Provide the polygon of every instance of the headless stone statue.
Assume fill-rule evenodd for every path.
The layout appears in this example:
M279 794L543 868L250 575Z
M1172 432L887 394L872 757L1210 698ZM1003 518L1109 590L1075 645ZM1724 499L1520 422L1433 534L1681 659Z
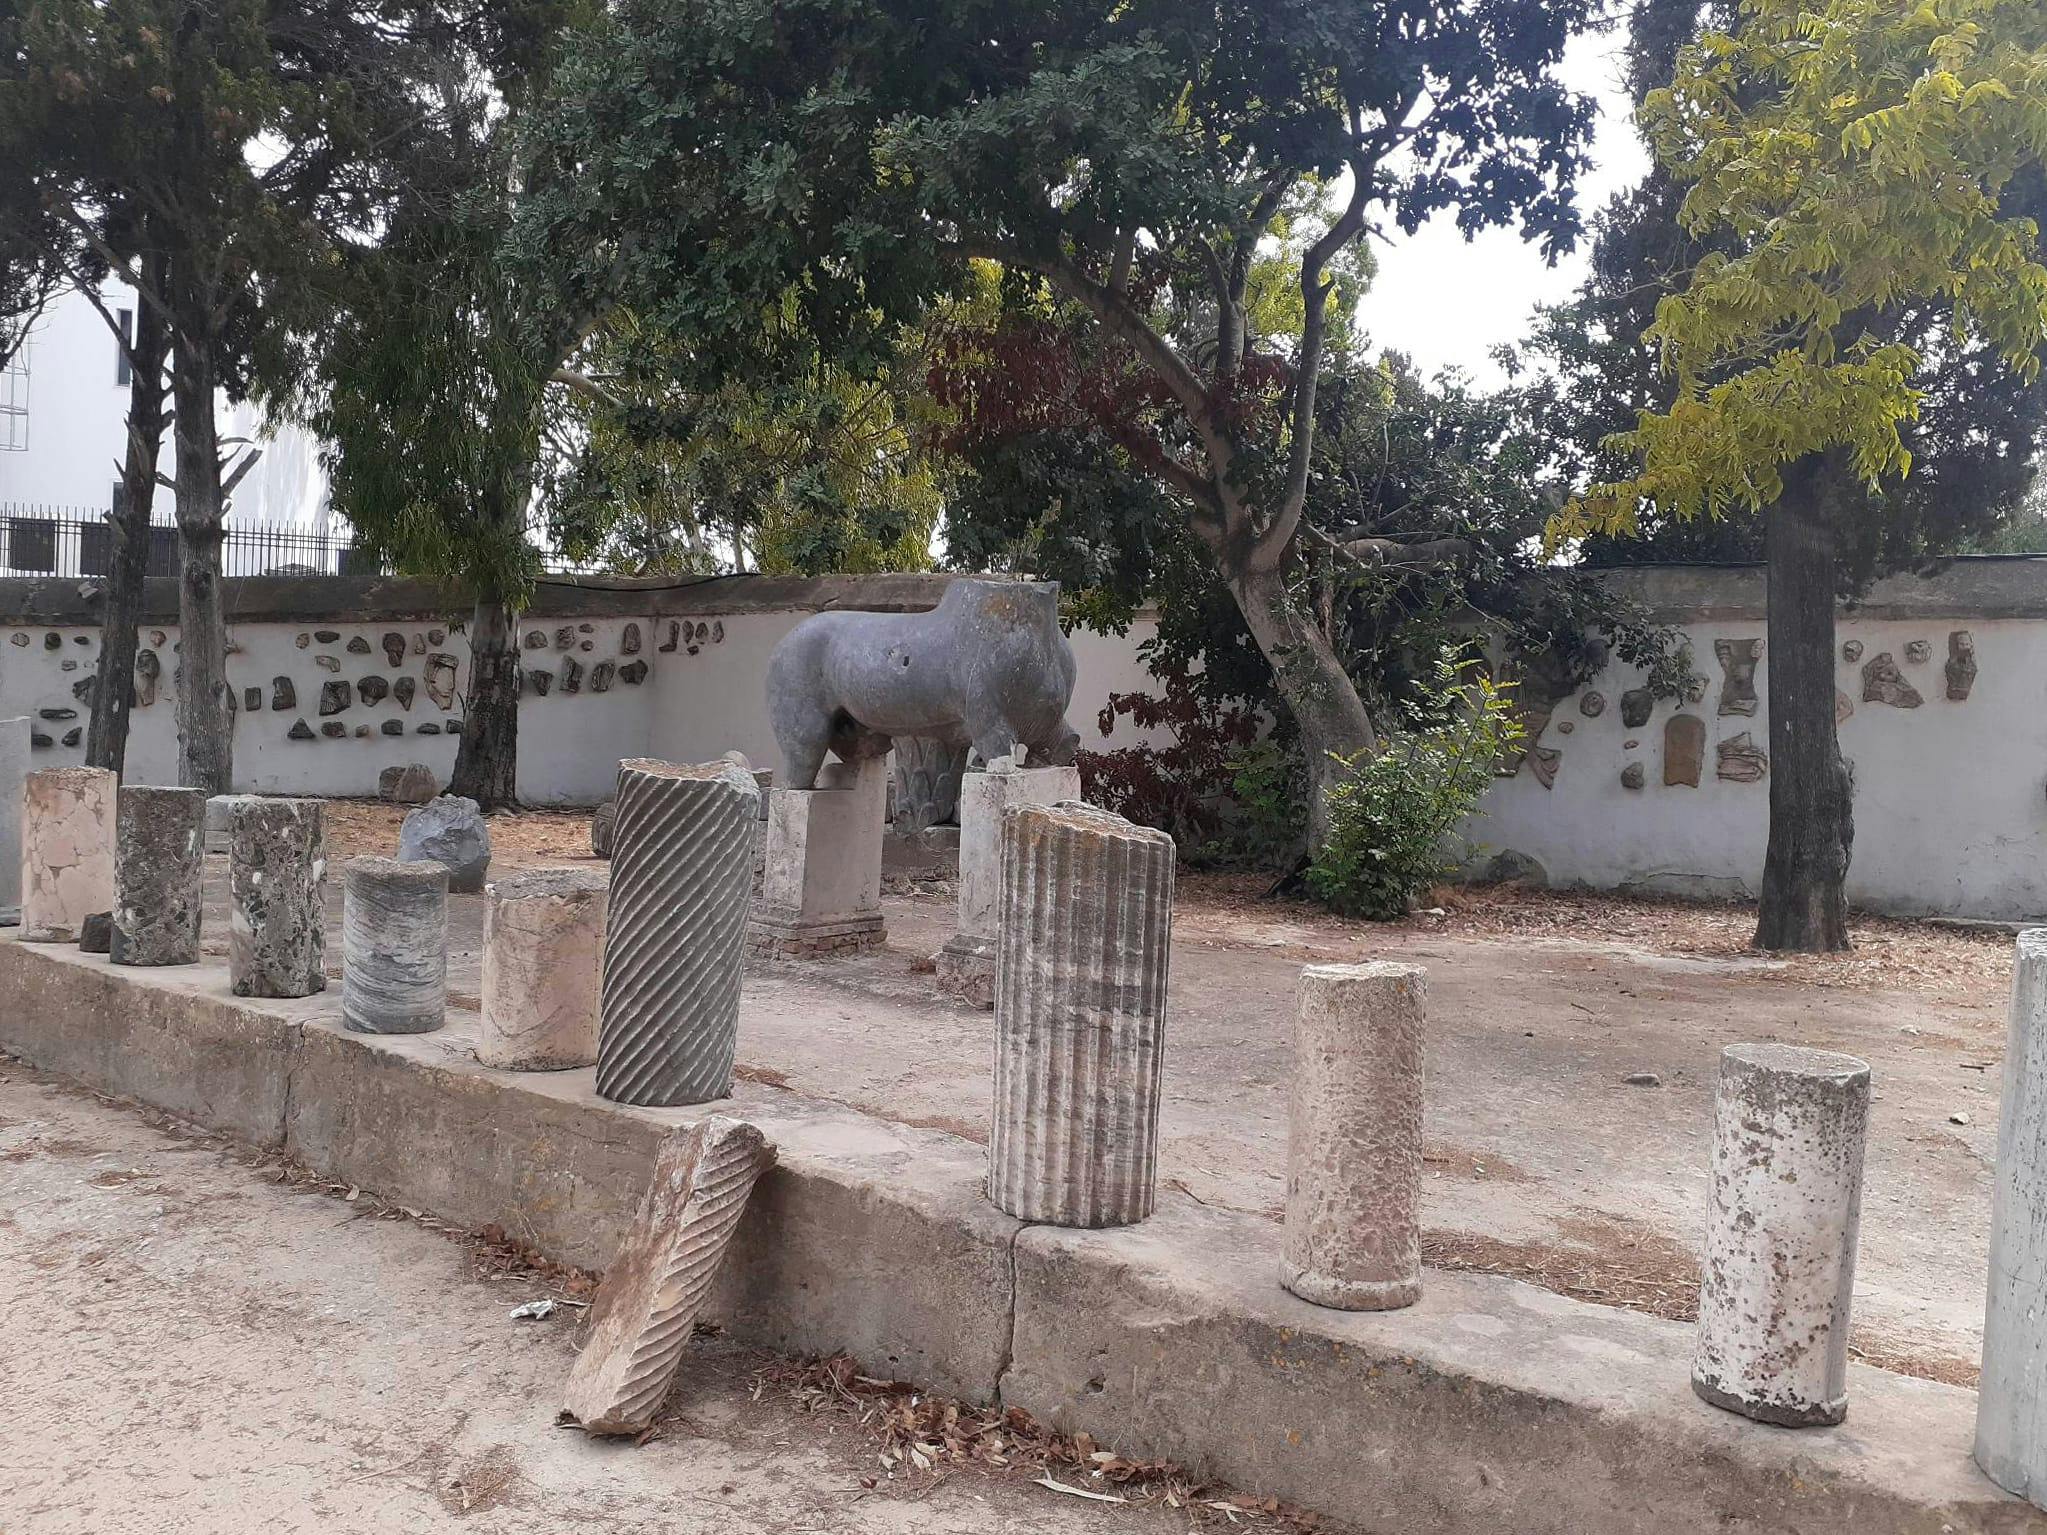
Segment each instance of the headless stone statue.
M767 698L771 722L784 759L786 788L812 789L828 751L849 763L882 756L897 735L929 737L975 750L984 763L1013 754L1021 743L1031 766L1071 764L1080 740L1065 718L1075 681L1075 658L1057 622L1057 584L959 578L949 585L935 610L913 614L838 612L818 614L802 622L777 645L768 662Z

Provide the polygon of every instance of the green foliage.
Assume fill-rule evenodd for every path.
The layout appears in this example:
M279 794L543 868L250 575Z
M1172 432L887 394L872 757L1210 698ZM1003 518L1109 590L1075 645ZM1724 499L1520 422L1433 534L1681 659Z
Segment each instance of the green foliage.
M1330 791L1330 833L1324 846L1315 852L1305 876L1310 891L1340 914L1387 921L1405 914L1416 896L1454 867L1444 848L1448 834L1474 812L1500 760L1522 740L1524 731L1507 689L1492 682L1478 661L1445 650L1436 663L1432 684L1404 708L1401 725L1387 732L1379 750L1336 759L1341 774Z

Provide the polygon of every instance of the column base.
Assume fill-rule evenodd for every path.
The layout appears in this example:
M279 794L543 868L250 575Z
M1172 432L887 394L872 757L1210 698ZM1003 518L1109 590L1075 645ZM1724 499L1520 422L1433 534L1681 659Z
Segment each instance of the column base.
M747 954L756 958L804 960L836 958L883 947L886 941L885 921L881 913L821 920L769 912L754 916L747 929Z
M1380 1311L1402 1309L1416 1304L1421 1296L1420 1278L1379 1281L1348 1281L1302 1270L1282 1259L1280 1278L1285 1289L1304 1301L1327 1308L1354 1311Z
M982 1010L993 1010L996 973L996 950L992 941L956 934L934 957L936 983L939 990Z
M1711 1405L1762 1423L1790 1428L1839 1425L1847 1415L1847 1398L1845 1394L1830 1400L1808 1403L1768 1401L1735 1393L1701 1379L1694 1373L1692 1384L1695 1395Z

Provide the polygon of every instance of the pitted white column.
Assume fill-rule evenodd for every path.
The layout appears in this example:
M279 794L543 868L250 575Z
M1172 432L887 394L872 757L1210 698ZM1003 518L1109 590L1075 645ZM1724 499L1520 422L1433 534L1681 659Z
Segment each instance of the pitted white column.
M1292 1293L1316 1304L1350 1310L1394 1309L1419 1300L1425 974L1420 966L1392 963L1308 966L1300 976L1295 1021L1282 1281Z
M22 798L22 876L21 937L26 942L76 943L87 917L112 911L115 898L116 775L108 770L80 767L40 769L27 775Z
M597 1060L608 878L600 871L546 868L491 881L486 887L478 1060L486 1066L510 1070L551 1070L593 1065Z
M1851 1056L1781 1044L1744 1044L1723 1050L1715 1105L1709 1210L1693 1377L1694 1391L1708 1402L1763 1422L1793 1426L1839 1424L1847 1410L1845 1376L1870 1087L1869 1065Z
M2018 934L2003 1073L2000 1127L1994 1171L1988 1290L1974 1453L1978 1465L1998 1486L2047 1509L2047 929L2031 929Z
M1004 812L1012 806L1026 804L1048 805L1082 798L1078 767L1018 768L1011 758L1002 758L980 771L970 771L962 777L959 798L960 833L956 932L935 958L939 988L983 1007L992 1007L1002 886L1001 831Z
M30 762L32 727L28 717L0 718L0 926L14 925L20 918L23 845L24 790Z

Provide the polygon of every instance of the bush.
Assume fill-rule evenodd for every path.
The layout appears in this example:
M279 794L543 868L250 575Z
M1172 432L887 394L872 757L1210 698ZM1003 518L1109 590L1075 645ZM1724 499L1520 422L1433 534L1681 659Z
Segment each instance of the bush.
M1385 737L1377 751L1331 757L1341 771L1328 792L1329 833L1304 875L1309 889L1337 913L1387 921L1405 914L1416 896L1445 875L1453 865L1444 852L1448 833L1475 810L1501 760L1525 734L1506 687L1493 682L1476 659L1457 660L1454 649L1445 649L1435 667L1433 684L1422 684L1419 697L1403 707L1404 723Z

